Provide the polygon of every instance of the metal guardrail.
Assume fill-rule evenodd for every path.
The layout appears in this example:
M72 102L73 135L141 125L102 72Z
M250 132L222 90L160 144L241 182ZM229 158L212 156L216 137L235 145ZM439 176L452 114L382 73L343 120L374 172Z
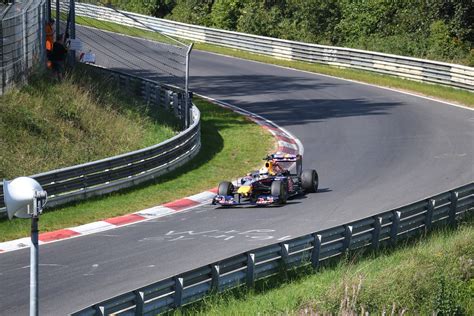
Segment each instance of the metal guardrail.
M283 59L322 63L336 66L366 70L384 74L392 75L408 79L450 86L474 91L474 68L460 65L381 53L348 48L328 46L304 43L229 31L210 28L166 20L124 11L118 11L110 8L81 3L77 3L76 8L77 15L144 29L152 29L167 35L199 42L209 43L266 55Z
M36 66L45 65L46 51L45 45L46 41L44 28L45 26L46 4L46 0L30 0L7 5L9 6L0 14L0 95L14 85L20 83L25 82L29 71Z
M74 313L73 316L122 315L154 315L201 299L207 295L242 285L253 286L256 281L281 273L282 269L288 269L311 264L315 268L329 259L340 257L347 252L366 248L377 250L381 247L395 245L401 240L431 230L434 225L453 225L461 217L472 210L474 206L474 183L469 184L409 205L372 216L296 238L245 252L159 281L96 304Z
M52 206L111 192L136 185L154 178L173 170L187 162L199 152L200 146L200 113L197 107L185 103L188 99L190 103L191 98L185 98L183 90L131 75L93 66L87 66L114 78L120 87L128 89L138 95L153 108L158 106L171 110L183 122L189 122L189 126L184 126L184 130L177 135L161 143L147 148L100 160L30 176L38 181L48 193L48 205ZM0 207L4 207L3 191L3 184L0 184ZM0 216L7 216L4 208L0 212Z

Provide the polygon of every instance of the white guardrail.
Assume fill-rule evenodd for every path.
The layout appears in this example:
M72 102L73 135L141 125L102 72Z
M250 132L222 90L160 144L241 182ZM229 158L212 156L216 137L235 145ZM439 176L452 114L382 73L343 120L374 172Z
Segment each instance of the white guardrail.
M199 42L209 43L266 55L282 59L321 63L341 67L360 69L379 73L392 75L408 79L450 86L474 91L474 68L460 65L381 53L340 47L336 47L304 43L210 28L166 20L124 11L120 11L110 8L81 3L76 3L76 15L100 20L113 22L123 25L136 27L142 29L155 30L167 35Z

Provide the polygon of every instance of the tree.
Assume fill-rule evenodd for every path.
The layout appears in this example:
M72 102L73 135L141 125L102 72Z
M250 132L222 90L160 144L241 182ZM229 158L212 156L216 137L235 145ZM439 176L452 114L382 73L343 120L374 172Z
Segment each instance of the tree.
M282 20L282 13L279 7L275 5L269 7L265 3L265 1L248 1L241 10L241 14L237 23L237 31L259 35L275 37L279 37L280 33L279 26Z
M211 18L212 26L217 28L229 30L235 30L237 27L237 23L242 9L244 5L244 2L240 0L215 0L211 12Z
M206 26L211 26L210 16L211 8L214 0L177 0L176 4L171 13L168 17L173 20L192 24L196 24Z
M284 38L319 43L323 42L328 44L333 42L333 31L339 20L341 15L341 10L338 1L312 0L288 0L285 9L282 34Z

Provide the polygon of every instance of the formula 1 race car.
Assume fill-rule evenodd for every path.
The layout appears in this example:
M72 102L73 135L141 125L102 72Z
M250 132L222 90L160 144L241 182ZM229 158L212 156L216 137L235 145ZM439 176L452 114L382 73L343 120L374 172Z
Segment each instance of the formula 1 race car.
M319 179L316 170L311 169L302 171L302 155L277 154L273 154L264 158L266 164L260 170L253 172L242 178L236 186L230 182L226 181L221 182L218 187L218 194L213 198L212 205L231 206L247 204L261 206L273 204L285 204L288 198L298 195L317 191ZM296 165L296 174L292 174L287 168L293 164Z

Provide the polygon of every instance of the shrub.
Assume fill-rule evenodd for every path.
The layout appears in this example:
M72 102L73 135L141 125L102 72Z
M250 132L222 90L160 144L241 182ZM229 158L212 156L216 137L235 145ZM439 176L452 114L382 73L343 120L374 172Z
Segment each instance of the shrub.
M215 0L212 8L210 17L213 27L229 30L236 30L238 20L243 4L240 0Z
M441 20L437 20L431 24L430 29L428 57L436 59L439 58L448 60L452 60L462 58L467 55L466 52L467 50L465 46L458 38L451 35L448 26Z

